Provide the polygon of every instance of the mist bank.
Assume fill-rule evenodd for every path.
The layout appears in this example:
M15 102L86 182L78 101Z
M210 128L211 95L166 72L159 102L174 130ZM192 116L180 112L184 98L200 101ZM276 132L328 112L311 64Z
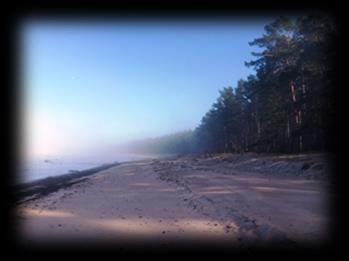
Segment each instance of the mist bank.
M51 154L39 156L29 159L23 159L22 167L20 174L16 183L29 182L49 177L53 177L70 173L78 172L101 166L112 164L116 162L122 162L135 161L144 159L161 157L159 155L149 154L120 153L109 147L105 147L103 148L97 148L86 151L61 154Z
M245 152L274 153L298 153L318 151L330 152L335 150L335 137L334 133L336 113L335 106L335 67L334 62L339 54L333 44L338 34L338 30L332 17L321 14L310 14L293 17L281 17L265 26L265 33L259 38L253 40L248 44L261 48L260 53L251 52L257 59L244 64L248 67L253 67L256 73L238 81L235 87L224 87L219 93L217 100L202 118L201 122L194 131L186 131L162 137L134 142L130 144L130 150L148 151L160 153L178 153L183 154L197 152L220 152L241 153Z
M121 153L131 153L149 155L169 155L181 154L185 155L187 154L196 153L200 151L197 145L194 131L190 130L186 130L162 136L155 137L135 140L125 143L121 144L116 147L116 150Z

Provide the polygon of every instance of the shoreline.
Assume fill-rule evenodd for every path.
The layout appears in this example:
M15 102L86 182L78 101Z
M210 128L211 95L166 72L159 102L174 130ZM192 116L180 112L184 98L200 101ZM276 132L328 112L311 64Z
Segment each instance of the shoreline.
M13 185L14 191L14 201L17 205L30 200L34 200L40 198L63 188L68 188L68 187L86 180L88 176L92 175L119 165L139 162L150 161L173 160L177 158L205 158L216 159L216 165L219 162L223 163L229 161L231 161L224 156L229 155L235 157L240 157L244 156L263 159L271 157L275 157L282 161L281 157L296 157L292 160L303 161L303 157L322 155L321 153L297 154L243 154L245 155L218 153L217 154L203 155L205 154L197 155L167 155L160 157L150 158L109 163L83 170L43 178L31 181L20 183ZM260 171L255 168L254 170L243 168L237 170L247 170L257 173ZM218 162L216 157L219 157ZM254 165L250 163L249 165ZM292 176L297 176L293 174Z
M15 197L15 202L18 204L31 200L34 200L47 195L56 191L62 188L66 188L70 186L81 182L85 180L89 176L97 173L104 170L120 165L122 163L116 162L108 164L105 164L92 168L71 173L68 173L55 176L51 176L32 181L21 183L14 185Z
M91 168L83 170L66 173L53 176L50 176L31 181L19 183L13 185L14 196L14 200L15 204L20 204L30 200L34 200L40 198L49 194L55 192L60 189L68 187L86 180L88 176L92 175L107 169L124 164L141 162L146 161L159 159L171 159L177 156L171 155L167 155L163 156L160 156L142 159L129 160L120 162L107 163Z
M117 239L122 243L154 239L155 244L171 240L178 242L188 239L198 239L203 238L231 244L246 244L262 242L276 242L287 245L299 242L320 243L329 236L327 232L330 216L327 211L329 192L327 179L322 179L321 172L327 172L325 166L318 168L323 159L312 156L301 160L294 156L286 159L268 155L257 159L255 155L218 155L207 157L189 155L148 159L111 164L81 172L46 179L28 184L17 194L22 200L18 205L18 212L23 236L34 242L64 240L67 236L77 242L87 239L92 241ZM303 171L297 174L295 170Z
M173 156L165 155L167 156L153 158L141 159L118 162L116 161L112 163L106 163L99 166L83 170L52 176L46 177L31 181L20 183L13 185L14 197L14 201L16 204L20 204L30 200L34 200L40 198L57 191L57 190L67 188L73 185L87 180L87 177L107 169L124 164L135 163L139 162L156 160L165 159L171 159L178 156L171 155Z

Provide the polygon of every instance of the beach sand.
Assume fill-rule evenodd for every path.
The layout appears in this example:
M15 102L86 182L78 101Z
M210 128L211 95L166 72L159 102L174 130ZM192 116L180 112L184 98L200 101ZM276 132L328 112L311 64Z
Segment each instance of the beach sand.
M253 242L281 242L285 243L302 242L318 242L327 238L330 219L328 208L329 194L326 181L301 177L287 177L237 170L220 160L212 163L212 159L189 157L175 157L167 159L158 159L124 163L85 177L83 181L31 200L25 200L18 205L17 211L19 218L18 233L21 240L27 244L31 243L39 245L63 243L100 242L128 246L133 243L141 244L146 243L153 246L208 242L219 245L236 246ZM229 169L229 173L224 172Z

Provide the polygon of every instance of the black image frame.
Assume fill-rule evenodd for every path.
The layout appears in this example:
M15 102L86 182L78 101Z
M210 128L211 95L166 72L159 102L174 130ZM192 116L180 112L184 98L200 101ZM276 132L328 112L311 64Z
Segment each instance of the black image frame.
M20 23L26 19L36 18L52 20L85 21L113 20L114 18L139 21L146 20L161 21L207 21L228 20L232 17L251 19L261 16L269 16L294 14L312 12L322 12L332 15L336 20L339 30L343 32L342 22L343 14L340 6L319 3L307 4L301 2L293 3L288 6L281 6L271 2L250 2L243 4L229 4L225 2L206 2L194 1L165 3L161 2L148 2L136 1L111 3L103 5L99 2L78 1L73 3L59 1L57 4L39 2L18 4L9 7L5 15L6 37L5 42L6 65L4 70L7 81L4 85L1 105L5 123L1 129L3 139L6 143L3 150L2 159L4 163L1 186L2 195L2 212L1 219L4 230L5 248L16 254L61 253L61 249L65 249L65 253L76 253L88 255L102 252L106 254L121 253L136 254L153 252L160 253L157 249L147 249L145 243L140 241L137 247L131 246L129 251L99 244L94 244L90 246L80 245L57 247L47 247L43 249L28 248L18 245L15 230L16 223L13 218L13 191L12 187L18 163L17 158L18 150L20 146L18 112L20 105L20 91L18 75L18 71L20 60L18 31ZM182 250L188 252L205 254L209 252L231 255L241 255L253 257L255 255L285 255L303 254L322 255L326 253L335 253L344 250L341 245L343 232L341 224L344 218L342 206L344 199L343 195L344 177L345 172L343 166L345 145L342 141L346 132L345 125L339 121L345 119L344 98L339 91L342 75L341 70L345 67L340 64L339 56L337 58L336 65L338 75L335 75L337 104L336 111L338 112L332 137L334 139L336 160L334 171L333 191L337 194L332 200L334 225L331 232L333 237L322 245L306 247L300 247L291 251L274 246L261 249L229 249L192 244L175 246L174 251ZM336 39L336 47L339 51L343 50L343 39Z

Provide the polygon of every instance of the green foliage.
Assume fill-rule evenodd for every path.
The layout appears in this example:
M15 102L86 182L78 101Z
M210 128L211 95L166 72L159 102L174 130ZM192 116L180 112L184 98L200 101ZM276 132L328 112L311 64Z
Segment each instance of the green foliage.
M162 137L140 141L134 143L134 148L139 151L157 153L178 153L182 154L197 152L232 152L239 153L247 151L264 152L295 152L315 150L331 150L330 136L333 123L335 98L333 90L334 86L334 67L333 62L336 57L336 51L333 47L333 41L337 34L336 26L329 16L322 15L306 15L291 18L281 17L265 27L265 34L249 43L252 46L259 46L262 50L258 53L252 53L257 59L244 64L253 67L257 75L250 75L246 80L242 79L238 81L236 88L226 87L221 90L216 101L203 117L199 126L193 131L188 131Z
M251 46L255 45L263 49L260 53L252 53L257 59L244 64L251 66L256 70L256 75L239 81L236 88L227 87L222 90L219 97L208 113L204 116L200 125L196 130L196 134L199 138L201 149L220 152L241 152L245 151L270 152L296 152L308 150L331 150L329 135L333 124L334 110L333 76L334 72L333 63L336 54L332 44L337 33L335 23L325 15L308 15L295 18L281 17L265 27L265 35L250 42Z

